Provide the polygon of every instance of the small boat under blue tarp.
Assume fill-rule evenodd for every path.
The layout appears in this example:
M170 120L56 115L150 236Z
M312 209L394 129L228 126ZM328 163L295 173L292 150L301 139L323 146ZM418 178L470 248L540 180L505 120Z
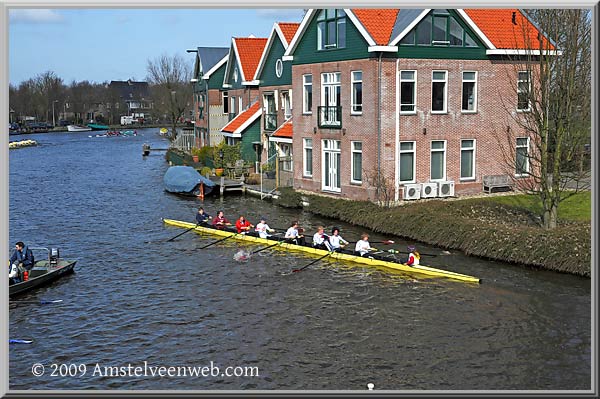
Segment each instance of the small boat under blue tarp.
M205 196L210 194L216 185L213 181L203 176L195 169L189 166L170 166L163 178L165 190L171 193L189 196Z

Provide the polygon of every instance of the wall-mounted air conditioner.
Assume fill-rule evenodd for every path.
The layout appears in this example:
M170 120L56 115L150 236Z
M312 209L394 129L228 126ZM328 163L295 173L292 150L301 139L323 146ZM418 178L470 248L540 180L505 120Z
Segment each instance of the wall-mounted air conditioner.
M422 183L421 194L421 198L432 198L437 197L438 189L438 184L434 182L429 182L427 183Z
M403 199L406 200L413 200L420 199L421 195L421 184L405 184L404 186L403 195Z
M438 182L438 196L441 197L450 197L454 196L454 181L444 181L442 182Z

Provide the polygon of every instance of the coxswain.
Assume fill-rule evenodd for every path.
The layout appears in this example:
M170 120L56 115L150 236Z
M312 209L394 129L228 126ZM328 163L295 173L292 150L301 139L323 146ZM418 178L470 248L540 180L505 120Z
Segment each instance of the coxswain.
M410 244L407 248L408 252L409 252L407 261L405 264L409 266L412 266L419 265L420 255L415 246Z

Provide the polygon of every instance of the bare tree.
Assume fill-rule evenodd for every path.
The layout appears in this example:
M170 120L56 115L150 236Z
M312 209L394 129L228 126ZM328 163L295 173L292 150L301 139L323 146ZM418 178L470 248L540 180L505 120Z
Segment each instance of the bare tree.
M189 83L191 75L191 68L181 56L177 55L171 56L163 55L153 60L148 60L147 66L148 80L151 85L151 91L157 114L166 115L172 126L172 131L171 140L176 138L176 129L179 122L182 122L185 112L192 100L192 87Z
M532 11L528 14L542 33L533 38L530 31L515 32L516 36L520 35L527 48L524 53L510 60L515 67L512 79L515 90L514 97L517 101L517 109L524 112L509 112L515 123L527 133L528 137L518 137L512 129L507 129L505 136L509 143L502 143L508 165L519 178L515 181L521 190L539 197L542 204L541 220L546 229L557 227L557 215L560 202L580 191L589 189L590 168L585 161L584 143L589 143L591 132L591 15L589 10L575 9L541 9Z
M366 174L366 182L375 189L375 199L378 205L383 207L390 208L395 202L395 186L393 178L386 177L385 174L379 172L379 171L376 167Z

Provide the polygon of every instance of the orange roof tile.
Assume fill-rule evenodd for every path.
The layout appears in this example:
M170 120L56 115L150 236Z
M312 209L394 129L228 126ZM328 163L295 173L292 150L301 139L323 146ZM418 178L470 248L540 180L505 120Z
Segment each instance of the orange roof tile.
M398 9L352 9L353 12L378 45L386 45L389 43L391 34L399 11Z
M257 101L249 108L238 115L220 130L223 132L232 133L241 133L241 131L238 131L245 123L250 122L253 116L259 112L260 108L260 102Z
M234 38L236 45L238 54L243 71L243 75L246 81L252 80L254 76L268 38Z
M539 49L540 43L538 36L539 32L537 28L523 15L519 9L464 9L466 13L478 27L498 49ZM555 49L542 35L544 41L544 45L543 49ZM513 23L513 13L515 13L515 23Z
M274 137L285 138L292 138L293 136L293 127L292 120L290 119L287 121L274 132L272 136Z
M288 45L290 44L296 32L300 25L299 23L289 23L279 22L278 24L286 40Z

